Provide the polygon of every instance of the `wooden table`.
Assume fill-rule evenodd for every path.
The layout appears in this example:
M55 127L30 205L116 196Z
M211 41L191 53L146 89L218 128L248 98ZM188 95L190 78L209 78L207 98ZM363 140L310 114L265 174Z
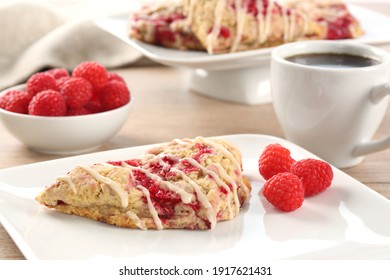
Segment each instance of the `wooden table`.
M188 69L171 68L162 66L147 66L143 67L130 67L115 71L124 77L130 88L135 102L130 118L117 135L97 150L100 151L168 141L174 138L202 136L214 136L232 134L265 134L280 137L284 137L275 115L272 104L250 106L211 99L192 92L188 88L190 73ZM351 168L343 169L343 171L386 197L390 200L390 150L370 155L359 165ZM59 156L41 154L28 149L10 135L4 126L0 123L0 169L48 160L61 158ZM24 259L24 257L1 225L0 226L0 259ZM385 119L374 138L380 138L390 134L390 108ZM365 5L377 11L390 15L390 4L370 4ZM381 46L390 51L390 45Z

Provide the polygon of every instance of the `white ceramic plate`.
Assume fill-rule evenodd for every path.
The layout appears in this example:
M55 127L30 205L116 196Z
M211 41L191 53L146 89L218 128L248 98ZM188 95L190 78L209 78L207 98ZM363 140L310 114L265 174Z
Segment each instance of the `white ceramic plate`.
M137 50L150 59L163 64L173 66L183 66L191 68L201 68L209 70L221 70L243 68L250 66L254 66L269 60L270 54L273 48L269 48L225 54L210 55L205 52L189 51L182 51L160 47L130 39L128 36L128 15L122 15L105 18L95 21L99 27L116 36ZM350 11L360 22L365 33L363 37L353 40L359 42L377 45L390 42L390 18L386 16L359 6L349 5Z
M260 193L263 182L257 170L257 162L258 156L266 145L272 143L280 143L290 149L294 158L298 159L315 156L299 147L279 138L262 135L232 135L218 137L232 142L241 149L243 156L244 173L251 181L253 188L250 200L243 208L238 217L231 221L218 223L215 229L207 231L174 230L148 231L125 229L89 220L85 218L63 214L40 205L33 199L43 187L78 164L86 164L102 161L127 159L139 156L152 146L143 146L90 154L0 170L0 220L27 259L73 259L122 258L147 261L151 264L157 264L162 259L176 261L189 256L205 259L231 260L238 259L244 263L251 258L250 252L255 252L257 259L390 259L390 201L337 169L333 169L335 175L333 185L322 194L306 199L302 207L294 212L286 213L278 211L267 202Z

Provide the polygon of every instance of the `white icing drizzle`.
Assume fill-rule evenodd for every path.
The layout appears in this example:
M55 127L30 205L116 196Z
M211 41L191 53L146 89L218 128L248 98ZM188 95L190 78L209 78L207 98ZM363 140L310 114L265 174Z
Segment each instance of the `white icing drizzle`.
M230 50L231 52L235 52L236 51L241 40L245 25L246 13L247 13L246 8L247 7L243 7L242 2L242 0L235 0L236 12L236 21L237 19L236 26L236 34L232 45Z
M58 177L57 180L59 181L63 181L67 183L71 188L75 195L76 193L77 195L77 190L75 185L69 176L64 176L62 177Z
M189 11L188 14L187 18L189 26L190 25L191 25L193 21L194 8L195 8L196 1L192 0L188 0L187 2L186 0L186 5L188 1L189 3L189 5L187 5L186 9Z
M285 42L288 41L289 37L289 18L287 13L287 9L285 7L281 6L281 10L283 21L283 39Z
M213 54L214 50L214 44L220 33L222 20L223 14L226 4L226 0L219 0L216 5L214 13L214 24L210 33L208 34L207 39L207 51L211 54Z
M271 31L271 24L272 10L274 6L274 1L272 0L270 0L268 3L266 14L265 26L264 33L264 39L263 43L268 39Z
M102 182L108 185L117 193L120 198L122 207L124 207L124 208L128 206L128 194L123 188L120 184L102 175L90 167L89 166L79 165L79 167L86 171L90 174L97 180Z
M138 217L136 213L130 210L129 209L126 213L127 216L134 222L137 227L143 230L147 230L147 228L144 222Z
M226 171L220 164L214 164L214 165L218 170L219 174L223 179L231 184L233 189L233 195L235 206L235 215L238 214L240 208L240 204L237 191L238 187L235 181L234 180ZM230 189L229 190L230 192Z
M191 143L185 141L183 140L185 139L174 139L174 143L175 142L178 144L187 146Z
M293 40L294 39L296 24L297 17L295 11L291 10L290 13L290 23L289 36L289 40Z
M216 214L212 206L208 200L206 195L203 192L201 186L196 183L196 182L186 175L183 171L176 168L172 168L171 170L181 175L183 179L185 179L194 189L197 195L197 197L199 201L203 206L206 210L207 214L207 217L210 223L210 227L212 230L215 226L217 221L216 220Z
M158 215L158 213L153 204L151 200L149 190L144 187L140 185L137 185L136 188L137 188L143 193L147 200L148 207L154 221L158 230L160 230L164 229L162 222Z
M258 42L261 44L265 42L266 38L265 33L265 26L264 13L263 15L264 9L263 0L256 0L256 7L258 11L257 15L258 29Z
M222 186L229 194L230 190L229 186L220 179L218 174L213 171L208 169L199 164L195 159L189 158L184 159L189 162L192 165L200 169L205 173L209 175L216 181L218 185ZM227 205L229 214L229 218L232 219L233 217L231 206L229 198L227 201Z
M249 195L249 190L248 188L242 180L242 172L240 163L239 163L235 157L231 152L221 145L217 143L206 139L201 137L197 137L197 139L201 139L207 144L211 146L215 149L220 150L224 155L226 157L235 165L236 169L239 174L238 174L241 179L240 182L241 187L243 188L247 195L248 193Z

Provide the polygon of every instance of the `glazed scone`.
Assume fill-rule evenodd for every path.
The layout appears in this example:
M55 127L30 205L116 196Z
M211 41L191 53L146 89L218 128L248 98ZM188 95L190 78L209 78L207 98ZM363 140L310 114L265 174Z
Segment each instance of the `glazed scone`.
M185 10L193 32L209 53L220 53L233 52L274 46L295 41L311 39L342 39L353 38L361 35L360 27L343 3L339 1L309 0L280 1L264 0L184 0ZM343 30L352 30L349 33Z
M165 47L186 50L205 50L193 33L184 14L183 6L181 1L164 1L166 2L143 6L140 10L130 15L130 37L148 43Z
M299 13L308 17L312 23L316 23L320 26L321 32L318 34L305 34L310 39L323 39L332 40L357 38L363 35L364 33L358 21L350 12L347 6L341 0L285 0L284 2L286 7L290 9L295 10Z
M249 198L251 187L249 182L242 174L241 152L235 146L225 141L198 137L194 139L178 139L150 150L141 158L122 161L113 161L102 163L97 163L89 166L79 165L64 176L59 178L51 185L46 187L36 198L40 203L46 206L68 214L74 214L121 227L148 229L213 229L218 221L230 220L237 216L243 203Z
M148 28L137 28L131 31L131 37L151 43L179 49L205 50L211 54L233 52L263 48L275 46L285 43L302 40L321 39L327 40L356 38L364 34L358 22L349 11L346 5L339 0L231 0L181 0L172 5L164 3L157 12L149 11L147 18ZM166 18L164 25L160 21L150 20L155 18ZM161 25L170 27L164 29L169 31L160 33ZM161 16L161 10L168 12L169 16ZM184 40L180 34L185 34L191 40ZM133 19L133 26L137 26L138 19ZM173 29L175 25L180 27L178 32ZM143 36L137 35L141 29Z

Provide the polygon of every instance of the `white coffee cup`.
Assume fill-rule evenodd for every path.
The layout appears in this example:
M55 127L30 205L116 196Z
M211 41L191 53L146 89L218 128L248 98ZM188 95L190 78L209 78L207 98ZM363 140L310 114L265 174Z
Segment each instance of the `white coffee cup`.
M389 103L390 85L390 54L384 50L371 46L357 43L342 41L305 41L283 45L273 49L271 63L271 89L274 109L287 139L305 148L337 167L341 168L356 165L362 161L364 155L382 150L390 147L390 137L379 140L371 140L385 115ZM317 54L331 53L352 55L370 58L379 62L375 66L340 68L301 64L287 60L293 56L313 53Z

